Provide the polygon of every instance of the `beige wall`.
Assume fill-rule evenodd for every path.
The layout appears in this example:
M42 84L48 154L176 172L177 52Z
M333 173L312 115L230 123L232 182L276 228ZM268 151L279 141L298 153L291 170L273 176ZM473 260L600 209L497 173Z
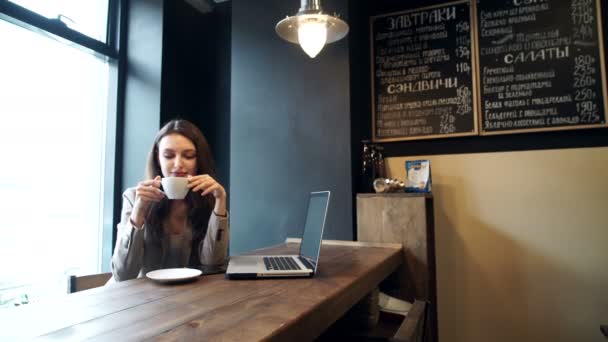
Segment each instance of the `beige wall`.
M608 148L576 149L491 153L389 158L387 164L391 177L404 179L404 160L430 159L432 167L436 235L440 341L605 341L599 331L599 323L608 324Z

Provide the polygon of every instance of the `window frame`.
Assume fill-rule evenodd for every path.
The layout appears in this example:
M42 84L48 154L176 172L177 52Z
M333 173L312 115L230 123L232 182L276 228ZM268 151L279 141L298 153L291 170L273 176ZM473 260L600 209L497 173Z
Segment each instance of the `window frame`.
M70 28L58 19L50 19L28 9L6 0L0 0L0 18L27 29L45 35L51 34L57 39L66 41L69 44L95 54L95 55L112 59L118 59L117 35L118 31L116 28L118 20L118 3L122 0L108 0L108 23L106 31L106 42L102 42Z

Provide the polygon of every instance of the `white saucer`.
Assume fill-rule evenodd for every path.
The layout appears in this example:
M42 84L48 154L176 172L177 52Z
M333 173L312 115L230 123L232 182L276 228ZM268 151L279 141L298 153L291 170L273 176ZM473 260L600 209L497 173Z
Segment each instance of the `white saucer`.
M146 275L147 278L160 282L174 282L183 281L196 278L202 274L202 270L187 268L173 268L169 269L162 269L148 272Z

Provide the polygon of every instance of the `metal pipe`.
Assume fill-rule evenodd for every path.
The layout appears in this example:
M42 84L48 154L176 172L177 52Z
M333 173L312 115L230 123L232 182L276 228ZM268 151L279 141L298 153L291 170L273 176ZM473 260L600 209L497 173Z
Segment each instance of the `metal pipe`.
M321 3L320 5L321 0L301 0L301 6L299 11L302 12L316 11L320 11L321 9Z

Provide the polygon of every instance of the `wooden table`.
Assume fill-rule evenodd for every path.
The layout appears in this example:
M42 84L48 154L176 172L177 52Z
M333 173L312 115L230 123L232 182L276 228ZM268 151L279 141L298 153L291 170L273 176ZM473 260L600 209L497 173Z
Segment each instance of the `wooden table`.
M170 285L157 284L147 279L136 279L64 296L48 301L0 311L0 341L17 339L56 340L82 340L86 339L112 341L143 340L176 340L199 341L205 340L242 341L270 340L277 341L311 340L318 336L398 267L402 260L400 244L394 244L324 241L321 253L319 271L315 278L295 279L244 280L226 280L223 274L203 276L191 283ZM297 253L298 243L287 243L256 251L256 254Z

